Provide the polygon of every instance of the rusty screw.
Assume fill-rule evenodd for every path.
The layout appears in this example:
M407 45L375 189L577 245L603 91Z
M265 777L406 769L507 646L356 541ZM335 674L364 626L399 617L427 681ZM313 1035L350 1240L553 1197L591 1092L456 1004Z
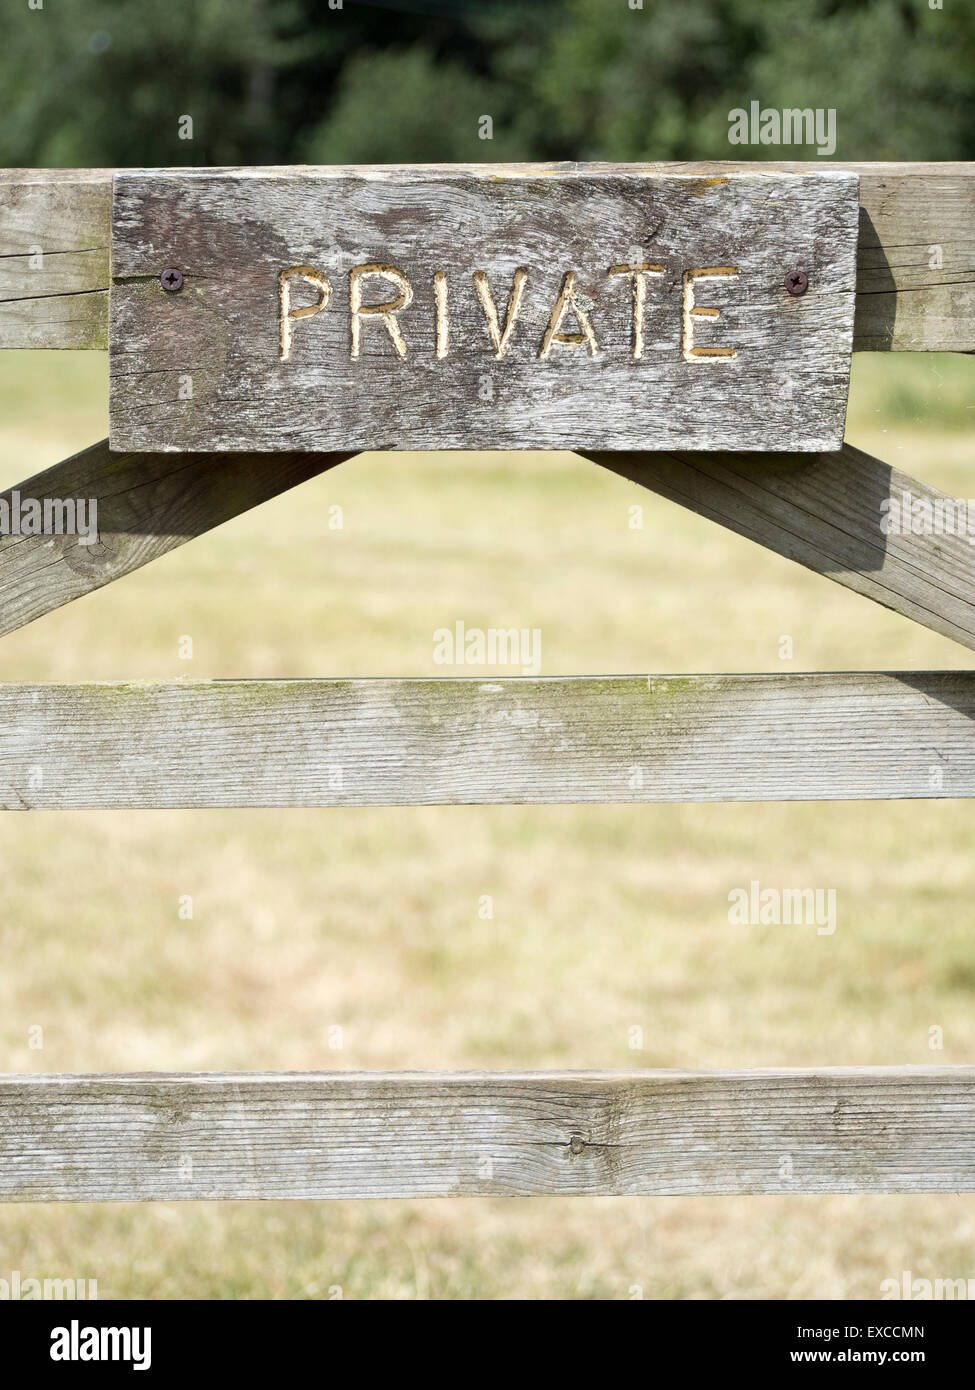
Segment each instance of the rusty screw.
M184 282L184 278L182 272L175 268L170 268L165 270L160 276L160 282L164 290L169 293L176 293L182 289Z
M801 271L796 270L789 273L786 277L784 283L785 287L789 294L795 297L803 295L807 290L809 283L808 275Z

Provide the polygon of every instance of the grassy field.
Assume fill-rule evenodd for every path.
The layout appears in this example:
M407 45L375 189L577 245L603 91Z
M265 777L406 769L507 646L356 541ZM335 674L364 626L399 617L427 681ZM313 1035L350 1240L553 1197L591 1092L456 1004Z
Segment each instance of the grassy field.
M51 813L5 816L0 915L0 1071L194 1069L722 1066L963 1063L975 1059L974 806L936 803L405 809L267 812ZM433 630L453 625L541 628L543 674L969 667L971 653L568 454L366 455L2 641L0 680L451 674L433 662ZM450 1298L627 1298L874 1297L889 1276L975 1277L975 1196L927 1198L574 1199L310 1204L202 1204L0 1207L0 1277L96 1277L101 1297L271 1297ZM975 359L875 357L856 359L848 438L957 496L975 496ZM4 354L0 379L0 483L9 486L107 434L106 363L100 354ZM837 889L838 928L729 926L728 892L751 881ZM494 921L477 916L482 894L494 898ZM643 505L643 530L628 528L631 504ZM178 916L180 896L193 896L193 920ZM943 1050L929 1050L930 1028L943 1029ZM332 506L342 506L343 529L328 529ZM643 1050L630 1050L631 1027L643 1028ZM27 1046L34 1026L43 1028L43 1050ZM793 660L779 658L782 636L792 637ZM193 660L180 659L182 637L193 637Z

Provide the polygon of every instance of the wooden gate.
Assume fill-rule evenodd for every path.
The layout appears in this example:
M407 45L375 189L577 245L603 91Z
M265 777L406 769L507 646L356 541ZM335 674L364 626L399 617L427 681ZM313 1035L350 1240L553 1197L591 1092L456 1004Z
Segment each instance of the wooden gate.
M8 171L0 174L0 348L109 348L112 368L111 437L3 494L0 511L21 518L24 499L98 498L99 544L23 530L0 544L0 634L12 631L368 448L574 448L595 462L970 648L975 648L975 558L967 536L882 523L891 501L908 493L933 514L952 509L943 493L842 442L851 350L975 352L975 165L815 165L518 166L404 170ZM0 806L7 809L383 805L970 797L975 795L975 671L734 676L0 684ZM571 1194L975 1191L975 1066L706 1072L174 1074L0 1076L0 1198L15 1201Z

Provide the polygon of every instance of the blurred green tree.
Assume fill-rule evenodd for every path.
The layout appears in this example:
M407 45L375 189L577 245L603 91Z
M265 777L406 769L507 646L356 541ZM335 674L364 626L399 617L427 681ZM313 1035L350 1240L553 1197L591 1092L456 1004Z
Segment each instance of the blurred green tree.
M38 10L23 1L7 11L0 57L0 165L92 166L533 159L663 159L811 157L809 148L729 145L729 112L757 100L763 107L833 108L837 114L837 159L971 158L975 147L975 3L947 0L936 10L929 0L775 0L635 0L344 0L340 9L318 0L167 0L163 3L45 0ZM483 115L491 118L493 139L483 139Z
M642 10L598 0L570 0L568 15L539 74L539 96L551 112L551 123L582 159L809 158L808 147L729 146L729 112L757 100L763 108L818 108L836 110L837 159L957 159L970 157L975 146L975 5L950 5L944 11L896 0L724 0L676 5L646 1Z

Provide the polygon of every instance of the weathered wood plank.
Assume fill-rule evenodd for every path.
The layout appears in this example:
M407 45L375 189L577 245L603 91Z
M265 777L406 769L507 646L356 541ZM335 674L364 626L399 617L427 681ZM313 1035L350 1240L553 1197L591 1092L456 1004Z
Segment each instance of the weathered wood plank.
M936 511L954 507L955 499L848 444L839 453L785 456L681 453L630 454L585 452L586 458L651 490L970 648L975 648L975 549L966 533L884 534L882 523L904 510L904 495Z
M975 352L975 164L909 165L879 164L848 167L870 170L861 180L861 206L854 350L938 351Z
M842 169L860 176L860 228L857 258L857 294L853 350L975 352L975 162L909 163L905 162L795 163L763 161L762 168L783 170ZM670 166L705 173L720 173L724 164L708 163Z
M746 1194L750 1193L931 1193L975 1190L975 1067L706 1071L405 1073L175 1074L0 1077L0 1201L99 1201L375 1198L457 1196Z
M120 173L115 179L112 252L110 441L114 449L190 450L551 448L555 447L798 450L836 449L842 444L852 345L859 178L847 173L732 172L720 178L583 166L564 169L428 167L414 170L332 169ZM172 266L182 274L183 289L169 294L159 279ZM785 283L794 270L808 276L808 290L792 296Z
M84 499L88 508L95 499L98 542L83 545L75 535L0 535L0 636L70 601L107 584L234 517L345 460L349 454L266 454L233 456L111 453L105 440L0 495L9 507L16 491L21 506L29 499Z
M105 171L0 170L0 348L48 348L105 349L108 345L108 298L111 227L111 171Z
M968 647L975 648L975 554L965 534L883 534L884 507L907 496L936 508L953 499L848 445L840 454L777 456L589 453L592 460ZM99 544L85 547L69 536L0 536L0 636L121 576L249 508L342 461L352 455L122 455L110 453L105 441L0 495L9 505L15 491L24 498L97 498Z
M975 796L975 671L731 676L328 680L237 680L202 682L0 685L0 807L8 809L125 808L874 799Z
M872 163L832 164L824 162L762 164L764 168L789 170L844 169L860 175L860 220L854 350L940 351L975 352L975 163ZM27 182L37 187L29 229L33 241L19 235L11 253L19 260L6 268L5 294L0 295L0 347L103 347L107 346L109 273L107 259L93 287L89 261L77 262L77 273L64 277L62 295L103 291L92 305L91 333L70 326L80 306L36 299L36 282L27 265L26 245L56 243L57 219L47 219L41 186L55 182L84 182L100 186L102 193L78 193L74 222L97 244L107 247L110 239L110 191L113 171L0 170L0 226L11 186ZM636 166L717 176L726 170L747 170L755 165L733 162ZM58 330L58 313L68 315L68 325Z

